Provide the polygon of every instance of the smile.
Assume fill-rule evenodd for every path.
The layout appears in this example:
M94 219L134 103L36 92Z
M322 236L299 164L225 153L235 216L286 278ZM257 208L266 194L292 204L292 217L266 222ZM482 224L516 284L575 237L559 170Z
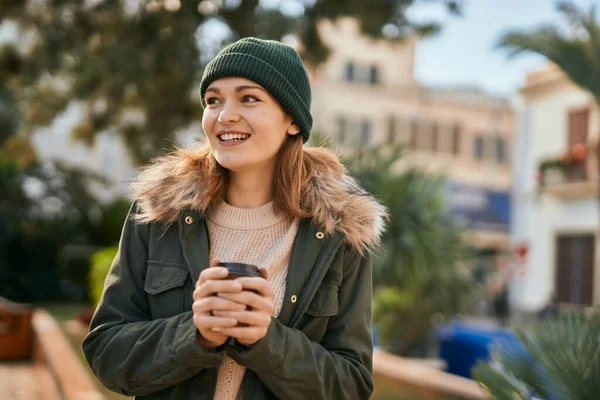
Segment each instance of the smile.
M217 136L221 142L240 142L245 140L249 138L250 136L249 134L241 133L221 133L223 134L218 134Z

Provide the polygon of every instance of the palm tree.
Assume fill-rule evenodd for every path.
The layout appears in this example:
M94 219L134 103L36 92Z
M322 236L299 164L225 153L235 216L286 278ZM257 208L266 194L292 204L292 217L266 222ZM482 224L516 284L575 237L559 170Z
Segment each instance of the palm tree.
M572 1L558 1L557 6L558 10L563 14L570 29L565 31L554 25L544 26L533 32L512 32L505 35L499 42L499 46L509 50L512 56L525 52L532 52L543 56L558 66L571 81L592 95L596 103L600 109L600 25L596 17L594 5L587 12L577 7ZM600 161L600 143L596 148L597 156ZM598 170L600 178L600 163L598 163ZM598 196L600 201L600 184Z
M600 334L600 313L595 311L587 315L582 312L568 312L556 318L546 320L518 334L519 342L507 341L498 344L491 363L480 361L473 370L474 377L486 386L493 398L499 400L527 400L536 398L542 400L590 400L597 399L600 392L600 349L598 345Z
M557 3L558 10L564 15L571 28L570 32L563 32L558 26L545 26L533 32L512 32L505 35L499 42L499 46L510 50L513 56L524 52L533 52L544 56L554 63L576 84L591 94L600 106L600 48L600 25L596 17L594 5L587 13L580 9L573 3L569 1L562 1Z
M473 299L474 286L468 265L470 250L462 235L462 231L450 214L444 186L445 177L432 175L418 169L404 169L398 172L395 167L401 159L401 148L391 148L386 145L370 148L362 148L351 153L344 161L352 173L364 188L375 195L388 209L391 217L383 237L384 251L374 261L374 284L377 289L374 298L374 318L382 344L387 349L400 355L423 355L431 331L437 320L465 312Z

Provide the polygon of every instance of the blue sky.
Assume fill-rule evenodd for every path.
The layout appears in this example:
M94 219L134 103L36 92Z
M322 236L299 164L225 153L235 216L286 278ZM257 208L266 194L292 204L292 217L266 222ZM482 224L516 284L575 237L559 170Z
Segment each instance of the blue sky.
M526 74L544 65L544 59L536 55L522 55L509 60L505 51L493 48L504 32L515 29L522 30L531 30L541 25L560 21L560 16L556 11L554 0L465 0L463 17L449 17L444 15L438 6L422 6L412 10L417 18L431 18L443 21L443 30L439 35L423 40L417 48L415 75L420 82L427 85L444 86L468 86L480 88L492 93L503 95L511 95L524 83ZM600 0L576 0L575 2L587 9L591 4L595 4L600 14Z

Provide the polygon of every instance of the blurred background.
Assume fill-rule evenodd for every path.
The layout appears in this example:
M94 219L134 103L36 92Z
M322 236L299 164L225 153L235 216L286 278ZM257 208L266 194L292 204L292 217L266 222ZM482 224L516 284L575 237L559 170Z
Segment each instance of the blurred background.
M130 201L128 185L142 165L176 146L194 146L202 135L198 85L204 67L225 44L247 35L279 40L299 50L312 81L314 129L309 146L327 146L339 152L352 174L390 209L392 217L384 238L385 250L374 262L374 326L376 393L378 399L462 398L591 399L600 392L600 354L589 355L600 332L595 306L600 302L600 264L596 249L599 235L600 19L594 11L600 0L372 0L0 0L0 348L8 349L20 337L31 348L36 346L36 312L57 322L58 332L71 346L78 363L100 397L116 398L88 376L79 348L113 258ZM25 388L28 364L0 363L0 376L24 376L23 380L0 378L0 394ZM49 354L42 364L54 368ZM36 358L29 348L25 357Z

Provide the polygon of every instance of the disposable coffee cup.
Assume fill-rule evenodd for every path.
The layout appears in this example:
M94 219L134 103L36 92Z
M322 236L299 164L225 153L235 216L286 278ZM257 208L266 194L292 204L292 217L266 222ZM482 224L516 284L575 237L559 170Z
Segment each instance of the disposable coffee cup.
M222 262L217 265L219 266L227 268L229 273L227 279L236 279L242 277L262 277L258 267L255 265L243 263L231 262Z
M259 268L255 265L243 263L229 262L220 262L218 266L227 268L228 272L228 276L224 279L233 280L242 277L263 277L259 270ZM238 323L236 327L244 327L249 325L243 323ZM246 309L252 309L249 305Z

